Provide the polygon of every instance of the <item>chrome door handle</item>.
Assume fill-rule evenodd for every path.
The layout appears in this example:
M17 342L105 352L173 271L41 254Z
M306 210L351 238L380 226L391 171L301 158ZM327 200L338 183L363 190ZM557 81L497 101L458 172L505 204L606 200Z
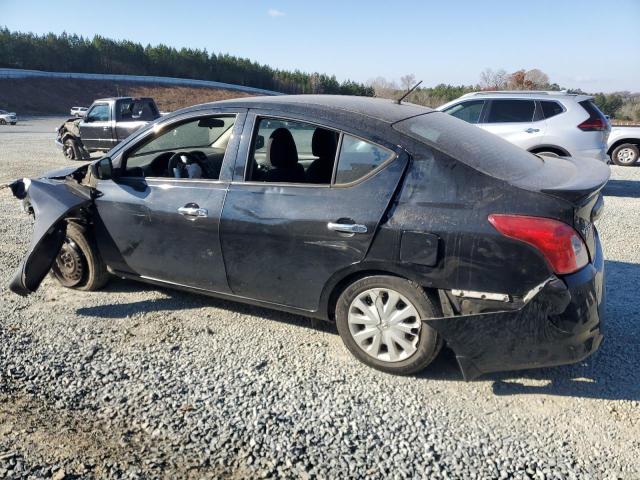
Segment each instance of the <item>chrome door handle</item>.
M533 128L530 128L523 130L527 133L535 133L540 131L539 129Z
M334 231L346 233L367 233L367 228L365 225L357 224L345 224L329 222L327 225L327 229Z
M177 209L179 213L184 216L195 217L207 217L208 213L207 209L195 207L181 207Z

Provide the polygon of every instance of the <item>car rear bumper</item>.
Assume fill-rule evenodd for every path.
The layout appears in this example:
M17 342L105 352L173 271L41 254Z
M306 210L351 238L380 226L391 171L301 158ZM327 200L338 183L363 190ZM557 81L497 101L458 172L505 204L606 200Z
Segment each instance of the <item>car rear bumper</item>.
M593 262L574 274L560 278L552 277L533 298L520 309L429 320L424 321L438 331L455 354L465 379L469 380L489 372L553 366L579 362L597 350L603 339L601 324L604 313L604 261L600 241L596 237L596 254Z

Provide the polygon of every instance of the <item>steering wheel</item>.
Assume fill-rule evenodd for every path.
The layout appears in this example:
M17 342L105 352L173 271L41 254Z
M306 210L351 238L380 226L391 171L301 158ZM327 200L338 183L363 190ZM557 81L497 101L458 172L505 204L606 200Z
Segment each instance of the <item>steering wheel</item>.
M188 178L189 176L186 170L187 165L194 163L198 164L201 168L200 160L190 153L188 152L177 152L172 155L169 160L167 168L167 176L177 178Z

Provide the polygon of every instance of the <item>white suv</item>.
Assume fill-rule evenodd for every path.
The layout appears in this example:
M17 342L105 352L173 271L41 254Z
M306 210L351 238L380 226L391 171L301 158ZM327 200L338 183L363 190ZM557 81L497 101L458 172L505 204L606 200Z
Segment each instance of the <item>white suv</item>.
M607 119L593 102L593 97L562 92L518 91L491 91L469 93L453 101L441 106L437 109L474 124L507 140L533 153L553 153L561 156L588 157L607 162L607 139L611 128Z

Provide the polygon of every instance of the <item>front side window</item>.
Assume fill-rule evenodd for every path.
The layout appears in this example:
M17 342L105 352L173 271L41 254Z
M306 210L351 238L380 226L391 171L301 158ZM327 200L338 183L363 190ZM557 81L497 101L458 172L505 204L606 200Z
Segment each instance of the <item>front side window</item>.
M95 122L100 121L109 121L109 104L98 104L91 108L87 116L87 120Z
M162 131L151 139L126 154L124 168L126 176L159 177L190 179L218 179L227 146L231 138L236 117L229 115L201 117L171 126L166 131Z
M337 184L342 184L351 183L360 179L370 174L379 167L395 156L394 153L385 148L347 134L344 134L339 156L335 182Z
M469 123L479 123L480 117L484 104L484 100L476 100L461 103L448 108L444 112Z
M490 106L489 112L485 122L488 123L505 123L528 122L532 122L535 109L535 102L531 100L492 100Z

